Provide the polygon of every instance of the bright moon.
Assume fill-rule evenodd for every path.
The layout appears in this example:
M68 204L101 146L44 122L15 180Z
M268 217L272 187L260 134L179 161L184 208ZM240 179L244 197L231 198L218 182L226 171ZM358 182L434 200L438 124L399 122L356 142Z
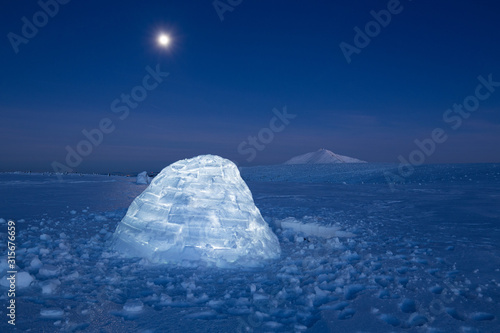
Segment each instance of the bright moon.
M170 42L170 38L169 36L165 34L161 34L158 38L158 42L161 46L166 47Z

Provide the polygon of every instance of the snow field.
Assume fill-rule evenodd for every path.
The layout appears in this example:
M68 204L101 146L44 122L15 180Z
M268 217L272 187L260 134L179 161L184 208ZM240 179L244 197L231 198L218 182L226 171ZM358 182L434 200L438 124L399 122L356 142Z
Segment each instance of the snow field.
M50 320L64 331L77 327L98 328L100 323L93 321L93 315L97 309L93 304L109 302L111 316L144 323L169 308L182 308L185 319L207 321L237 316L240 326L259 331L302 331L313 328L324 315L333 320L349 321L359 313L358 303L370 302L370 314L378 321L395 328L430 327L445 315L459 322L490 322L497 319L494 314L486 311L467 312L457 301L463 297L477 299L480 294L499 289L498 283L474 288L471 282L453 279L460 274L453 265L432 255L432 250L406 237L388 238L378 254L373 255L378 245L370 241L370 235L355 229L356 237L326 238L300 232L294 237L290 237L290 229L276 230L283 250L281 261L270 262L267 269L240 271L199 266L190 267L172 266L168 270L140 259L123 259L109 249L113 228L125 211L100 214L79 214L63 227L55 221L44 219L20 235L27 241L21 245L18 258L20 269L33 280L21 290L25 303L35 299L42 326L49 327ZM445 306L435 314L430 307L437 298ZM87 232L77 236L74 231L78 225L87 225ZM387 249L394 247L398 249L397 254Z
M168 266L154 265L141 258L123 258L111 248L113 232L126 213L127 202L118 210L92 210L101 200L88 201L83 209L75 202L59 213L19 220L17 263L24 286L18 289L17 301L20 308L18 328L40 331L141 331L145 332L178 331L224 331L289 332L362 331L383 332L394 331L417 332L494 332L498 328L500 293L498 251L498 226L492 223L500 216L494 204L498 199L498 192L488 177L492 190L477 191L475 185L448 187L409 185L394 194L378 185L313 184L249 182L256 203L267 222L272 226L281 246L281 257L259 268L220 269L206 264L187 261ZM129 181L121 183L117 179L113 192L124 193L133 188L139 194L138 186ZM76 184L72 180L68 185L68 193L76 186L91 186L89 182ZM6 262L0 258L0 276L5 276ZM0 300L6 301L6 293L1 293ZM3 254L6 246L1 242L0 250ZM482 208L476 211L479 199Z

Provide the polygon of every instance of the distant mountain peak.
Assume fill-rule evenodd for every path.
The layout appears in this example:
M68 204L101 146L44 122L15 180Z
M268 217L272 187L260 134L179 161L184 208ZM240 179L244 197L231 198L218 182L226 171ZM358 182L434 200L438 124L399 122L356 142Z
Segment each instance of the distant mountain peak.
M285 164L327 164L350 163L365 163L367 162L354 158L333 153L333 152L324 148L322 148L315 152L308 153L294 157L284 163Z

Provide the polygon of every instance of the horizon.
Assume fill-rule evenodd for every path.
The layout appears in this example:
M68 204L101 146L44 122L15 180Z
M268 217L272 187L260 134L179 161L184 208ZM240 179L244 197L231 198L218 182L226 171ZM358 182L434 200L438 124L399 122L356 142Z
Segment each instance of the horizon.
M181 160L176 160L166 164L165 166L159 169L149 169L145 168L143 169L120 171L99 171L89 170L85 171L73 170L72 172L68 172L67 175L91 175L114 176L135 177L141 172L146 171L150 177L154 177L164 169ZM400 165L398 162L377 162L355 163L337 163L299 164L286 164L282 163L270 164L242 165L232 161L237 165L238 169L245 168L276 167L305 167L313 165L320 166L330 166L334 167L349 164L367 165L367 166L376 164L377 165L392 166L396 168ZM442 162L438 163L426 163L415 167L421 167L441 165L486 165L490 164L493 165L500 165L500 162L462 162L464 163L459 162L453 163ZM45 174L56 175L53 170L38 170L16 170L0 171L0 173L12 173L35 174ZM185 160L200 156L200 155L180 159Z
M500 4L487 0L479 2L457 1L452 4L389 0L374 3L364 0L354 6L347 0L305 6L301 3L280 1L265 4L241 1L237 5L217 7L212 3L199 3L200 11L187 3L143 3L131 0L101 3L43 0L26 3L12 2L1 14L4 30L1 71L4 78L0 91L2 121L0 125L0 172L28 172L125 173L160 170L179 160L205 154L219 155L243 167L281 164L293 157L325 148L335 153L373 163L446 164L500 163L500 44L500 27L496 15Z

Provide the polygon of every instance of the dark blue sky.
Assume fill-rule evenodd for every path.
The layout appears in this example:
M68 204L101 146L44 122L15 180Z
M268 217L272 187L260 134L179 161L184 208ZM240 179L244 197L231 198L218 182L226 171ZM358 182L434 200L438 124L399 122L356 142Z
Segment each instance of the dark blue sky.
M448 114L448 122L442 120L446 110L475 93L479 75L500 83L500 4L496 1L446 1L402 0L390 23L374 32L369 44L351 56L351 63L347 62L339 46L343 42L354 45L355 27L364 30L367 23L374 20L369 11L383 11L392 1L242 1L220 18L211 1L73 1L59 5L58 13L45 22L37 1L2 1L0 19L2 23L0 107L0 170L51 170L54 160L66 166L67 146L74 150L85 137L81 131L98 128L101 119L110 118L114 131L103 134L102 141L71 168L78 171L121 171L158 170L179 159L207 153L217 154L244 165L255 165L281 163L293 156L322 148L372 162L397 162L399 154L406 157L417 148L413 140L430 138L433 128L442 128L448 137L447 142L436 145L435 152L426 157L425 163L500 162L500 87L481 102L478 109L465 118L456 113ZM114 100L142 85L148 66L155 69L170 73L123 119L110 108ZM23 38L23 16L32 24L35 16L40 26L36 34L13 48L12 33ZM281 111L286 106L288 113L298 115L284 126L277 122L271 141L268 128L274 116L273 107ZM251 161L249 136L258 137L259 131L266 142ZM167 50L159 48L155 40L160 31L168 32L174 42Z

